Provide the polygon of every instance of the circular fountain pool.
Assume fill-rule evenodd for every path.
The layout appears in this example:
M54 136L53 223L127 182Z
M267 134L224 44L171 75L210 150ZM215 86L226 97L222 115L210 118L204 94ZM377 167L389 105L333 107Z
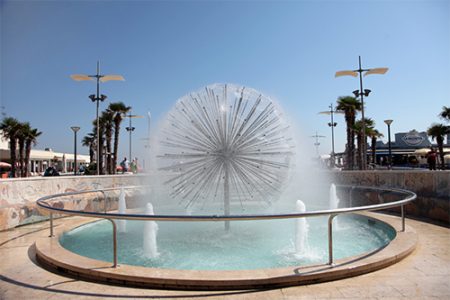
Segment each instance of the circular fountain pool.
M126 209L125 191L108 197L102 189L104 203L90 199L85 208L77 209L56 208L45 201L65 195L46 196L38 201L39 206L51 212L108 219L79 227L58 230L58 241L53 239L48 245L37 241L37 258L46 264L86 277L136 285L147 284L160 287L216 289L248 288L287 285L332 280L366 272L388 265L412 252L413 246L409 243L392 256L375 259L377 253L387 248L400 237L404 240L408 238L377 219L348 214L401 206L413 200L416 195L406 191L383 190L371 188L354 192L352 187L340 191L340 202L334 185L329 186L323 178L314 178L311 166L304 166L305 154L295 141L291 127L278 104L254 89L231 84L213 84L179 99L162 124L152 147L149 176L145 181L151 185L148 193L139 200L130 200L133 207L146 207L145 212L133 212ZM82 200L77 199L77 193L69 193L67 207L79 207ZM358 261L369 254L374 255L365 262ZM311 265L320 266L311 270Z
M235 270L277 268L292 266L301 266L326 263L328 259L327 228L327 218L316 217L307 219L309 230L304 249L298 251L295 246L295 220L286 220L240 221L232 222L230 231L226 232L222 222L190 222L186 223L174 222L158 222L159 229L157 239L158 255L152 258L145 252L143 247L144 221L127 221L126 232L118 234L118 259L121 264L136 265L148 267L188 270ZM355 256L382 248L388 244L396 235L395 229L384 223L362 215L342 215L335 220L334 241L334 258L339 259ZM82 226L63 234L60 238L60 242L63 247L80 255L103 261L113 261L111 226L109 221L99 221Z

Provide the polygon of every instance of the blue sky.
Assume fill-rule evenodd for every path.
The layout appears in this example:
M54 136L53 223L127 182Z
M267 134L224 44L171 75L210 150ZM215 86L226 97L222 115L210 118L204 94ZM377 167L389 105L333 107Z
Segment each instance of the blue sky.
M329 153L331 148L331 132L327 125L328 117L316 113L327 109L329 104L359 88L359 80L352 77L333 78L337 70L356 69L360 54L364 68L390 67L386 75L372 75L364 78L364 87L373 91L366 100L366 116L375 120L377 128L387 136L386 119L393 119L392 133L413 130L424 131L434 122L441 122L437 116L443 105L450 106L450 1L167 1L4 1L0 3L1 17L1 82L0 91L2 111L43 131L36 148L52 147L55 151L73 152L73 134L69 126L80 125L80 138L92 130L91 123L95 116L95 105L87 97L95 92L95 82L76 82L70 79L70 74L94 74L97 60L101 63L101 74L123 74L126 82L108 82L101 85L101 92L109 97L100 107L105 109L109 102L120 100L133 107L133 114L145 115L151 111L153 128L181 96L212 83L227 82L249 86L275 99L306 136L318 133L327 137L320 140L320 153ZM136 155L141 156L144 150L142 138L147 135L147 119L136 119L133 124L136 128L133 146ZM337 116L336 151L343 151L345 140L345 123L342 116ZM122 130L121 157L128 154L128 137ZM314 138L305 137L301 144L313 150Z

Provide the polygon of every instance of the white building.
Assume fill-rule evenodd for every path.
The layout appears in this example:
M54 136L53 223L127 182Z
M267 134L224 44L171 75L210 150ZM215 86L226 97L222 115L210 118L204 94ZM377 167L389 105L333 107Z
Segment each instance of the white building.
M58 171L63 172L73 172L74 168L74 154L70 153L54 152L51 148L47 148L44 150L38 150L32 149L30 155L30 160L28 168L32 175L39 175L44 172L47 167L52 166L56 167ZM4 139L2 134L0 132L0 161L4 162L11 163L10 154L9 141ZM77 164L76 168L78 169L80 165L90 164L90 157L86 155L77 154Z

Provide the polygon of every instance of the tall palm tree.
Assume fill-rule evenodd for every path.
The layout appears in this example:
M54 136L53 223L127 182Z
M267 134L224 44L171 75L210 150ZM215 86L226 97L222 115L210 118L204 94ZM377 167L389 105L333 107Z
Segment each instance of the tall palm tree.
M358 164L360 170L363 170L362 159L363 155L367 155L367 153L363 153L363 149L367 147L363 147L363 143L367 143L367 141L363 141L362 128L363 130L363 124L362 120L357 120L359 121L356 121L354 126L354 130L357 140L357 154L356 152L357 166ZM370 136L370 132L373 128L374 124L373 120L369 118L365 118L365 133L366 137Z
M107 111L102 112L101 119L101 121L103 125L105 134L106 150L106 170L107 174L113 174L113 165L111 147L113 128L113 120L114 114L109 110L105 110Z
M3 137L7 139L9 139L10 149L11 171L11 176L14 177L16 176L16 161L17 135L20 126L20 122L16 119L11 117L7 117L2 120L2 121L0 125L0 130L2 130Z
M90 162L92 163L94 160L96 145L96 138L95 133L89 133L89 134L82 138L82 145L88 147L89 149Z
M450 122L450 107L443 106L442 111L439 115L440 117L448 122Z
M370 128L368 136L371 138L371 143L372 159L372 163L375 164L376 164L376 145L377 139L383 137L384 135L374 128Z
M41 135L43 133L37 130L39 129L34 128L30 128L30 130L29 130L25 140L25 167L26 165L25 177L29 176L28 175L28 169L27 167L29 163L32 145L36 145L37 141L37 137Z
M19 168L18 173L21 177L25 177L27 172L27 165L25 165L25 141L31 129L30 124L27 122L23 123L19 123L19 129L17 133L18 146L19 150Z
M113 113L114 130L114 134L113 157L113 171L115 174L118 158L118 150L119 142L120 126L122 121L125 114L131 110L131 106L127 106L122 102L117 102L113 103L110 103L108 109L110 111Z
M435 139L438 145L440 161L441 165L441 169L444 170L445 168L444 154L443 147L444 136L448 134L450 134L450 126L447 126L443 124L431 124L433 125L428 128L427 133L428 135Z
M350 96L343 96L338 98L337 102L336 109L344 112L346 124L347 137L346 152L346 157L347 169L351 170L354 169L354 156L355 148L354 144L355 140L354 131L355 120L357 111L360 111L362 106L360 101L354 97Z

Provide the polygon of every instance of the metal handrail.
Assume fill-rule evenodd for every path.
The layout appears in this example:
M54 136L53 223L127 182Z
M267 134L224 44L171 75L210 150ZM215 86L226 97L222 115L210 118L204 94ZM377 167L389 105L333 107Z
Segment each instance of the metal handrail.
M408 195L404 199L387 203L346 208L305 212L301 213L277 214L231 215L156 215L110 213L106 211L106 198L105 191L110 191L124 189L133 189L142 188L145 186L126 186L74 192L61 193L42 197L37 200L37 204L40 208L50 211L50 237L53 237L53 213L65 214L68 215L101 218L109 220L113 225L113 234L114 260L113 267L118 266L117 257L117 238L116 227L113 219L155 221L191 221L195 222L204 221L234 221L280 219L288 219L306 217L311 217L328 215L328 231L329 259L328 264L333 266L332 227L332 222L333 218L341 214L345 214L357 212L374 211L401 206L401 211L402 227L401 231L405 232L405 220L404 205L416 199L417 195L413 192L402 189L359 186L339 185L339 187L346 187L354 189L359 189L380 190L386 192L400 193ZM102 193L105 200L105 213L71 210L53 207L45 201L64 196L78 195L88 193Z

